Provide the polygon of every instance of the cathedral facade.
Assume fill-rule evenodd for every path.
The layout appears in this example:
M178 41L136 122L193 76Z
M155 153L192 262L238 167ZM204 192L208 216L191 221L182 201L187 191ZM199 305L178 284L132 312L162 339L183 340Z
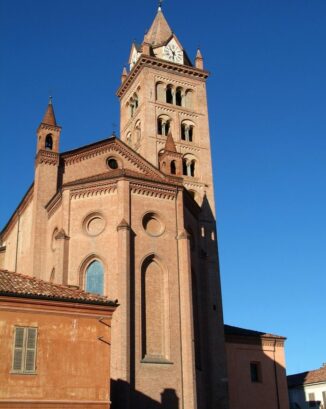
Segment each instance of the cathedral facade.
M214 196L206 90L206 80L210 74L204 69L202 56L199 49L193 65L159 8L151 27L141 44L132 44L128 70L124 68L117 94L120 100L120 139L114 136L67 152L59 152L61 127L57 124L51 100L38 130L34 182L0 235L0 267L58 284L62 284L105 295L119 303L112 322L111 365L111 392L112 408L156 408L159 402L163 408L176 409L214 408L224 409L228 408L225 348L216 230Z

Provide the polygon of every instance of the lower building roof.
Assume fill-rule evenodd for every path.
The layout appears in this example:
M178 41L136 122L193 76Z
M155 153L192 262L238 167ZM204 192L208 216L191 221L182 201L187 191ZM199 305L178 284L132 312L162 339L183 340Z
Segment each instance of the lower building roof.
M117 301L113 301L104 296L87 292L82 290L63 285L51 283L37 278L13 272L6 270L0 269L0 296L7 296L46 300L85 303L86 304L92 304L114 306L118 306Z

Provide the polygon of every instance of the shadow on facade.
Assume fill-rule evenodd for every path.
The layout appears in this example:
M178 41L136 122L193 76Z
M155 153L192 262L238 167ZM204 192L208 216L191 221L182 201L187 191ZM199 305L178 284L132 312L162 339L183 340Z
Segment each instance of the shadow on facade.
M174 389L164 389L161 395L161 403L136 390L132 390L129 383L121 380L111 380L111 409L126 409L127 405L131 405L128 407L135 409L179 409L179 399ZM130 399L130 401L126 403L126 399Z

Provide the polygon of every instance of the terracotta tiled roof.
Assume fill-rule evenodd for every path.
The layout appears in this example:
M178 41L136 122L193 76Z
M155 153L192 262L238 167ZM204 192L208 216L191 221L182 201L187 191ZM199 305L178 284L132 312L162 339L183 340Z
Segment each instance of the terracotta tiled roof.
M308 384L326 382L326 364L322 364L324 365L320 368L316 370L308 371L300 373L287 376L287 380L288 384L289 387L293 387L301 385Z
M228 325L224 325L224 329L225 335L241 336L258 337L268 337L280 339L285 339L285 337L273 334L246 329L238 327Z
M95 304L116 306L117 304L106 297L90 293L77 289L62 285L50 283L33 277L0 269L0 295L5 296L11 296L41 299L64 301L71 302L88 303Z

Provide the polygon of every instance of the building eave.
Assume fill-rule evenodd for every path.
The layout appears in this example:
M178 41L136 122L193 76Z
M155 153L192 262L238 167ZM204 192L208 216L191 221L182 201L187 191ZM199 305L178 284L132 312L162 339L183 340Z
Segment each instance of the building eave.
M163 71L167 70L174 73L174 74L179 75L197 78L201 80L206 80L210 74L207 70L201 70L194 67L173 63L159 58L145 55L141 55L137 62L125 80L120 86L116 93L117 97L121 98L129 87L135 80L140 72L141 68L146 67L154 67L159 70Z

